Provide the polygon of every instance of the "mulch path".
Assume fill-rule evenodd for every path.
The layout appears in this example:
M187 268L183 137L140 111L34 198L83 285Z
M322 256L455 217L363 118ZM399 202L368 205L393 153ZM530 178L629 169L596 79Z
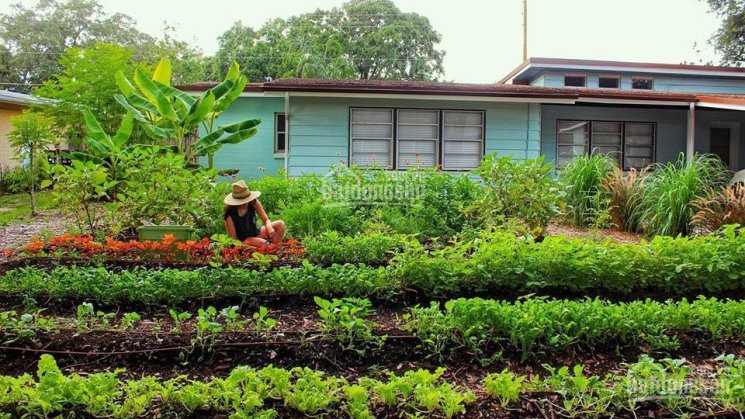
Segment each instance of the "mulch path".
M581 228L564 224L552 223L546 228L546 234L550 236L563 235L573 238L586 238L600 240L611 239L620 243L637 243L644 239L643 235L614 228L604 229Z
M25 218L0 228L0 250L18 250L31 241L31 237L41 234L60 235L70 226L71 221L56 211L42 211L37 216L32 219ZM5 258L1 254L0 259Z

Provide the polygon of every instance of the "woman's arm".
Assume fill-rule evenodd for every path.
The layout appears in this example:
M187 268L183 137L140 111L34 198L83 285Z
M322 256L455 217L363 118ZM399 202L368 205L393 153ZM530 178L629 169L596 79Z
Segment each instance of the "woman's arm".
M255 209L262 221L267 233L271 237L273 236L274 232L271 221L269 219L261 203L257 199L254 204Z
M237 236L234 224L232 220L232 217L228 217L225 219L225 223L227 234L231 237L237 239Z

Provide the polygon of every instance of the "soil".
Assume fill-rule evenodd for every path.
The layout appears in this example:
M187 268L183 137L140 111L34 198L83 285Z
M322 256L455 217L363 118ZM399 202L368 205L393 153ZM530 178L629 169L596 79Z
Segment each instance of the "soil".
M622 230L616 228L600 229L596 229L577 227L565 224L555 223L549 225L546 229L546 235L565 235L574 238L588 238L598 240L602 240L611 239L620 243L639 243L644 237L643 235Z

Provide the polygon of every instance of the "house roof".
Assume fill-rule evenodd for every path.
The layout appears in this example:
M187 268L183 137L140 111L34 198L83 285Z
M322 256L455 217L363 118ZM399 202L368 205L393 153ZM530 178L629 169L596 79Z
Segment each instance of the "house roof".
M553 58L531 57L510 72L497 83L503 84L510 82L520 84L526 84L542 70L547 69L577 70L582 71L593 70L615 72L626 72L642 74L668 74L696 76L745 78L745 68L720 66L637 62Z
M245 92L263 92L268 93L295 92L307 95L348 94L384 94L430 96L449 96L507 98L564 99L571 101L598 101L604 99L626 101L687 102L697 101L695 94L636 90L583 89L560 87L551 87L505 84L480 84L414 81L370 80L341 80L288 78L275 80L264 83L251 83L246 87ZM191 92L202 91L214 87L218 83L197 83L178 87Z
M37 104L41 102L39 99L27 94L19 93L6 90L0 90L0 108L4 108L19 109L27 107L33 104Z

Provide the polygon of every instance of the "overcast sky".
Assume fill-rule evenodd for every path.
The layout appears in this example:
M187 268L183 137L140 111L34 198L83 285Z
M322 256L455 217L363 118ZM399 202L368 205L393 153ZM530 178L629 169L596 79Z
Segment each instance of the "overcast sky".
M718 25L716 17L708 12L706 4L701 0L528 0L529 29L528 56L622 60L670 63L717 61L707 41ZM461 82L493 82L519 64L522 58L522 0L394 0L401 10L425 15L442 37L440 48L445 50L445 79ZM260 27L266 20L341 5L344 0L100 0L108 12L123 12L135 18L141 30L156 35L163 26L163 20L175 26L181 37L200 46L209 55L217 49L217 37L237 20L256 28ZM0 0L0 11L5 12L18 0ZM23 4L34 5L36 0L21 0Z

